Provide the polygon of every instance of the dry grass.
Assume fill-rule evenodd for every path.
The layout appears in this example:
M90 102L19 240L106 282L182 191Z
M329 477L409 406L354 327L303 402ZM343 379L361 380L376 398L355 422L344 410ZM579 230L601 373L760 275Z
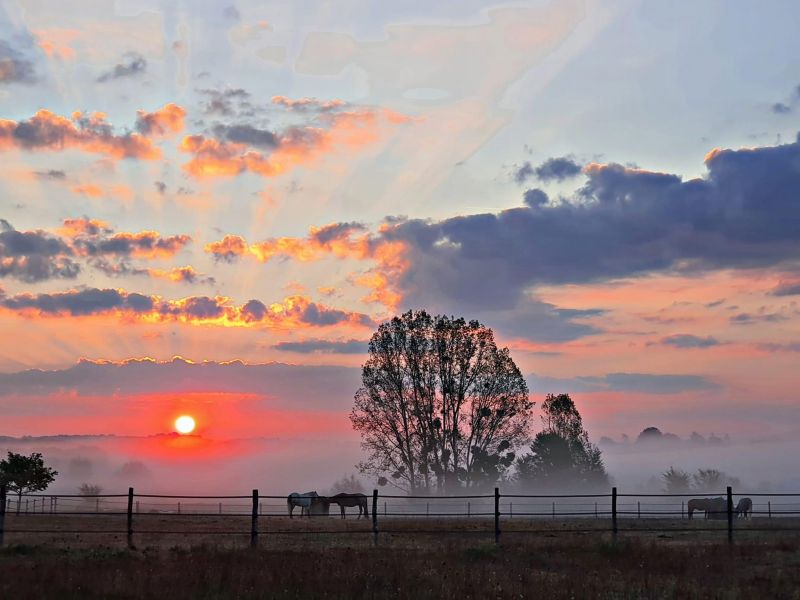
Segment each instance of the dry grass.
M136 550L125 550L125 534L74 534L62 532L68 527L124 528L125 517L92 517L52 518L36 516L9 520L9 527L62 529L59 534L7 534L7 548L0 550L0 598L357 598L672 598L800 598L800 534L740 531L732 548L725 543L724 526L720 532L657 533L625 532L615 544L607 532L580 533L588 526L608 527L604 521L506 521L504 528L545 530L540 533L506 533L497 547L492 541L492 520L399 519L382 521L382 527L399 533L383 533L378 546L373 548L368 521L268 519L258 550L248 549L249 536L197 535L135 535ZM162 531L188 527L196 531L249 530L249 519L237 517L152 516L137 518L135 527ZM355 534L335 536L318 533L279 534L275 531L321 531L347 528ZM445 527L461 529L460 535L413 533L409 531L430 531Z

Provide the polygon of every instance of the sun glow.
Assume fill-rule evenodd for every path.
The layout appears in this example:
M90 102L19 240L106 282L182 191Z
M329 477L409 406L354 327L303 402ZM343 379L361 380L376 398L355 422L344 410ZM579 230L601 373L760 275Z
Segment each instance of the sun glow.
M196 423L193 417L186 415L182 415L176 419L174 425L177 432L183 435L189 434L193 432L196 426Z

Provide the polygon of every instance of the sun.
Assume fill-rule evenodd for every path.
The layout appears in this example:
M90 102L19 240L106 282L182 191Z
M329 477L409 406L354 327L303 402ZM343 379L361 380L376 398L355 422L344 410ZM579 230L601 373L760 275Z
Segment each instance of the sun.
M174 425L177 432L183 435L189 434L193 432L196 426L196 423L194 418L188 415L183 415L178 417L175 421Z

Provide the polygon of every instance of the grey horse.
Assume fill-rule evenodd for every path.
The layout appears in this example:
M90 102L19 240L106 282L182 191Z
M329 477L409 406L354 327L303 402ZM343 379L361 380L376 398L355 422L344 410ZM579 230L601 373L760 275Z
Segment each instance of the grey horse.
M310 517L310 510L313 500L318 497L318 493L315 490L310 492L301 493L293 492L287 498L287 506L289 517L293 519L293 511L295 507L301 507L301 516L305 514Z

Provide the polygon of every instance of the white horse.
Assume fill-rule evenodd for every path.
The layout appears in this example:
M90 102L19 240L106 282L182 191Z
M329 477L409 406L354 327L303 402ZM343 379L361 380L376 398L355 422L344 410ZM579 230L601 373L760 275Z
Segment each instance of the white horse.
M310 508L314 498L318 497L318 494L315 490L310 492L301 493L293 492L287 498L287 506L289 517L293 519L293 511L295 507L301 507L301 516L305 514L310 517Z

